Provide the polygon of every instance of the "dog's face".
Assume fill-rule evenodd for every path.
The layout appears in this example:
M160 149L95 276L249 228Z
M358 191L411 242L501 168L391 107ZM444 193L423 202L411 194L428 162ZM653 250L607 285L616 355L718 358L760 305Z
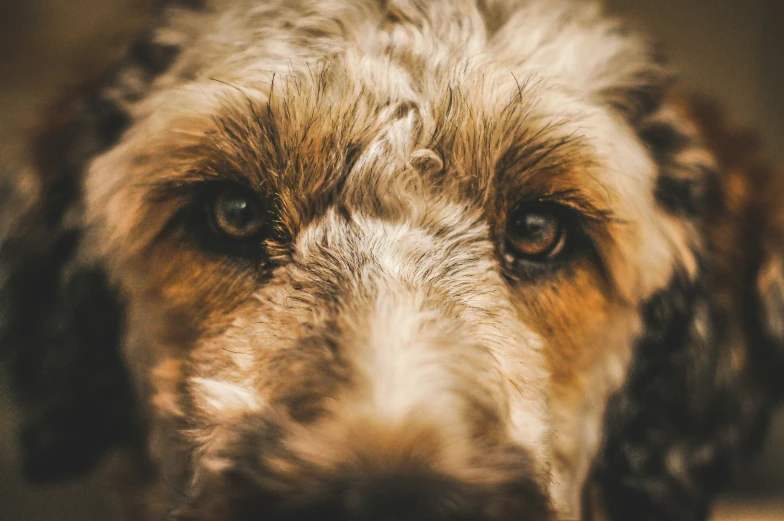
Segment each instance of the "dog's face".
M600 506L629 485L617 468L645 457L612 437L649 436L631 402L678 391L679 381L697 378L690 364L662 391L656 364L636 375L634 358L682 348L707 345L716 321L699 297L707 244L704 203L716 167L695 126L665 95L663 71L644 45L590 7L566 2L335 2L236 2L199 13L170 10L168 31L181 30L180 55L126 113L130 125L116 144L90 162L84 178L81 255L106 268L126 307L120 343L146 430L146 442L159 478L185 493L168 504L177 519L239 521L259 518L353 520L397 519L544 520L613 515L624 507ZM672 475L689 473L685 445L675 438L657 455ZM737 350L713 359L746 371ZM591 482L604 491L596 501Z

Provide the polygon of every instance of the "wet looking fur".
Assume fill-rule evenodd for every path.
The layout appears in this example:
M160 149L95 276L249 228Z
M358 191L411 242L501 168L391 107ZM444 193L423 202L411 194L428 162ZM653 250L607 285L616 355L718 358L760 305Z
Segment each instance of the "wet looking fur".
M109 450L128 455L133 478L118 480L118 492L135 519L224 520L518 519L701 520L737 462L760 442L769 410L781 394L774 377L782 366L781 181L761 165L709 107L681 100L662 61L645 42L591 4L565 1L434 2L325 0L314 2L215 1L163 3L153 26L110 76L63 100L33 143L31 163L21 167L3 213L1 345L30 420L25 431L27 473L39 482L87 471Z

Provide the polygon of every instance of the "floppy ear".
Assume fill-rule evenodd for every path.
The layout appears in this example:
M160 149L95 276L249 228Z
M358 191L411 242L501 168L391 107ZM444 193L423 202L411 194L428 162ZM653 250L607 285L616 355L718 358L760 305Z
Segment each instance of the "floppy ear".
M656 196L661 207L694 231L694 250L700 262L696 278L679 269L669 285L642 306L643 332L634 347L634 356L623 387L607 402L603 443L585 492L585 508L590 519L657 521L700 521L708 518L712 500L726 485L733 470L760 447L772 408L780 401L783 387L780 376L784 367L784 218L784 180L759 162L752 140L728 129L713 106L698 102L685 103L665 97L660 105L633 123L659 166Z
M735 256L746 256L745 281L747 297L742 310L750 347L759 357L766 370L764 372L766 388L772 400L778 403L784 398L784 335L784 172L775 170L761 159L758 140L751 134L728 127L716 106L703 102L694 104L693 113L703 129L708 145L714 152L724 174L720 186L727 209L735 220L738 239L736 244L721 244L723 229L714 229L714 242L723 245L722 256L729 257L733 251Z
M80 178L88 159L119 132L123 118L105 106L91 106L80 97L58 108L48 121L46 129L32 142L32 166L5 174L2 219L3 236L0 246L0 352L13 390L22 409L23 420L21 438L24 470L29 480L41 482L89 471L110 447L131 441L137 428L130 383L118 348L122 329L122 305L110 287L101 266L85 264L80 258Z
M104 269L82 251L82 178L92 158L116 144L130 121L130 106L145 96L155 78L168 69L186 38L173 30L157 31L189 9L201 9L201 2L158 0L154 3L150 29L131 46L122 60L70 92L43 119L43 124L30 143L27 165L0 174L0 355L22 410L23 422L21 441L25 473L33 481L43 482L89 471L109 449L125 444L136 444L142 437L131 384L120 350L123 322L123 304L109 283Z

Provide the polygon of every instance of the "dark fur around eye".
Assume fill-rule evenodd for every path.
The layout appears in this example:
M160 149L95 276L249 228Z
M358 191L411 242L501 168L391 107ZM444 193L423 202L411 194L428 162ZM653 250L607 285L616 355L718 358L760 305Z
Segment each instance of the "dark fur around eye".
M198 247L209 254L249 260L255 262L266 262L269 242L275 238L275 217L269 200L251 189L234 183L211 182L201 184L190 192L183 210L175 218L176 224L181 224L188 238L195 242Z

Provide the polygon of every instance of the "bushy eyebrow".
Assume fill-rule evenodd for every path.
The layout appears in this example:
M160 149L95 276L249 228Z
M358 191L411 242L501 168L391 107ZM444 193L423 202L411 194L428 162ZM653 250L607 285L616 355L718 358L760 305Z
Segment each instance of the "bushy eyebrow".
M590 190L586 177L597 167L594 150L585 137L576 132L565 133L562 125L553 123L534 130L522 128L496 162L494 176L490 184L495 186L487 196L504 202L507 209L519 204L529 202L553 202L572 210L584 219L597 223L604 223L618 220L607 201Z
M530 201L543 202L552 202L571 209L580 214L582 218L597 223L621 222L610 209L600 207L595 201L580 190L576 189L565 189L532 196L527 199L523 198L522 202Z
M237 185L276 205L289 230L297 230L321 214L334 202L357 155L372 137L372 133L356 133L371 127L355 123L351 110L338 122L329 111L307 110L297 114L292 107L294 102L282 100L273 108L266 102L232 96L212 114L202 114L184 122L181 130L174 128L170 135L171 150L157 148L157 155L149 160L158 170L137 185L150 205L163 204L174 213L187 210L222 185Z
M546 172L550 172L566 168L575 156L587 156L590 149L583 137L576 133L564 135L558 135L558 131L561 127L559 123L551 123L535 131L522 131L513 139L511 144L496 163L496 169L498 173L509 172L516 174L528 173L541 175Z
M222 183L237 184L256 191L270 190L274 185L283 161L279 140L279 130L273 114L264 107L247 100L243 103L232 100L217 114L203 117L201 133L184 132L185 139L177 140L177 130L173 131L172 147L161 160L161 170L154 178L136 184L143 187L156 199L178 198L206 185Z

